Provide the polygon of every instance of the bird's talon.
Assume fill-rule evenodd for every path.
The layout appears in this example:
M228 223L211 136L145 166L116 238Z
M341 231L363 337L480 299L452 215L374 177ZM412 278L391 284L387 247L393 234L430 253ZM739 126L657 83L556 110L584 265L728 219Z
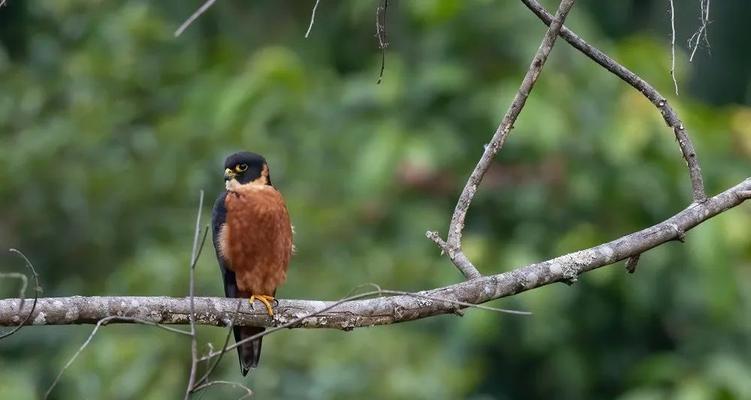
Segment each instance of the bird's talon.
M274 297L265 295L253 295L248 299L252 307L255 300L261 301L265 307L269 316L272 317L274 316L273 307L271 303L272 301L276 306L277 301Z

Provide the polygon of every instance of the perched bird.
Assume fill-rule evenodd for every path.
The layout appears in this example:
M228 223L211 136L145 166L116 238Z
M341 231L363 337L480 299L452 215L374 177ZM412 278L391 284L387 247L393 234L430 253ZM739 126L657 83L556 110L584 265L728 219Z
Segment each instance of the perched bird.
M213 240L224 282L225 296L233 298L248 298L252 305L256 299L265 306L269 316L273 316L272 305L277 287L285 281L288 265L293 249L290 218L282 195L272 185L267 162L261 155L248 152L238 152L227 157L224 164L225 191L220 194L214 205L212 216ZM237 346L242 375L246 375L251 368L257 367L260 358L261 338ZM264 331L262 327L233 327L236 342Z

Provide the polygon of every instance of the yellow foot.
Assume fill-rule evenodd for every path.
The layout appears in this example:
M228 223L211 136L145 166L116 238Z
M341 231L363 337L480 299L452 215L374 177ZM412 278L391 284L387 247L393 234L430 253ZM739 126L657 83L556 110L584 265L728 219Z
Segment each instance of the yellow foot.
M265 306L269 316L273 317L274 314L271 303L275 301L275 299L273 296L263 295L251 295L250 299L249 297L249 302L250 302L252 306L255 300L257 300L264 304L264 306Z

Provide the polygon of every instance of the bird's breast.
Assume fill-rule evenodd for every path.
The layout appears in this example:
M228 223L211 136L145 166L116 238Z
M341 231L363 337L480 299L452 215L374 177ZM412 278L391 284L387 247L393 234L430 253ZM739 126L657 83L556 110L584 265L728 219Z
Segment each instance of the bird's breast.
M240 281L252 281L253 286L265 282L265 286L276 286L285 279L287 267L292 250L292 230L286 206L280 193L271 186L245 185L250 187L240 187L228 192L225 200L226 214L226 221L219 234L219 241L221 254L228 262L228 267L237 274L238 284L241 290L252 290L256 294L261 288L249 288L250 284Z

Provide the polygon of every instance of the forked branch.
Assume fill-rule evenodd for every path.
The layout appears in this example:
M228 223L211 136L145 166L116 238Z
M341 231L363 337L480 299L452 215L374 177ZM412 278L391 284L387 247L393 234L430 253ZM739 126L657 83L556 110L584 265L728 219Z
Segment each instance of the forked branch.
M592 46L579 37L576 33L564 26L560 31L560 36L575 48L607 70L617 76L640 92L651 102L656 106L668 126L672 128L684 159L687 164L694 202L700 203L706 200L706 195L699 160L687 130L675 111L669 104L666 98L653 87L643 79L598 49ZM533 13L547 25L552 25L554 18L537 0L521 0Z
M454 264L462 273L466 279L475 279L481 276L478 270L464 254L462 250L461 240L467 212L480 184L494 157L502 147L536 82L559 34L560 30L567 15L573 6L575 0L562 0L554 17L534 57L510 106L485 149L480 159L471 174L463 189L453 213L445 243L436 232L427 232L426 236L435 242L449 257Z

